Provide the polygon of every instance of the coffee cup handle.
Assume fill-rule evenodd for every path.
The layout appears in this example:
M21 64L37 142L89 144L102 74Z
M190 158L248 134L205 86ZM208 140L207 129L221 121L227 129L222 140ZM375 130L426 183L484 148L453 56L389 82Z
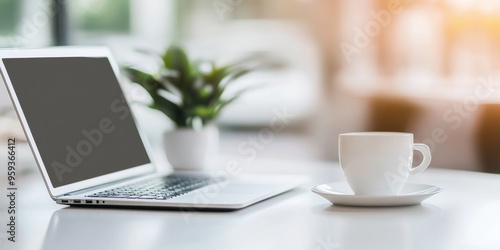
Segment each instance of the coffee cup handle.
M410 174L416 174L421 172L426 169L429 165L431 161L431 154L430 149L426 144L416 143L412 146L413 150L416 150L421 152L423 156L423 159L421 163L417 166L410 169Z

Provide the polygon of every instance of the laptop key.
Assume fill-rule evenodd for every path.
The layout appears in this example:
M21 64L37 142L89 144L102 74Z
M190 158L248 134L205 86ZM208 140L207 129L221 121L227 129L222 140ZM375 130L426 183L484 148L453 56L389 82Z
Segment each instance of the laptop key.
M137 198L141 199L153 199L156 197L152 196L141 196Z

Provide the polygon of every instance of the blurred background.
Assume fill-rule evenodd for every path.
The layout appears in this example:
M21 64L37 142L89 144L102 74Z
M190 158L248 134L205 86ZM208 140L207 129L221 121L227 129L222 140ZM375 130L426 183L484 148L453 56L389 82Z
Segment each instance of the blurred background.
M255 73L241 79L243 85L266 83L265 87L249 93L224 112L218 121L221 128L221 155L241 155L237 146L257 135L275 119L287 114L290 121L282 132L275 133L270 142L256 148L260 157L295 160L337 160L337 137L339 133L354 131L402 131L414 133L416 141L428 144L434 153L432 167L463 169L500 173L500 12L500 0L367 0L359 1L337 0L41 0L0 0L0 48L41 47L59 45L109 45L120 64L149 64L148 58L137 53L137 49L163 50L171 43L182 44L192 57L213 59L222 62L252 53L269 54L286 62L286 68ZM133 105L139 121L153 143L159 143L162 132L172 126L166 118L140 105ZM23 136L4 87L0 84L0 136ZM127 87L131 101L142 98L131 85Z

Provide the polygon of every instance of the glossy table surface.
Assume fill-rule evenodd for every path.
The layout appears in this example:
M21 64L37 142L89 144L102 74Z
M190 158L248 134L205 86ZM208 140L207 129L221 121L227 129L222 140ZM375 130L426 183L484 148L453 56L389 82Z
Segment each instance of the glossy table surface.
M245 172L268 174L277 173L303 174L310 177L310 182L294 190L238 211L228 212L188 212L177 209L169 210L74 208L57 205L49 198L39 174L35 173L22 177L19 183L18 220L17 243L6 242L5 236L7 215L5 194L0 199L0 219L1 223L0 249L45 249L49 250L64 249L202 249L500 249L500 175L441 169L429 169L419 175L411 177L410 182L431 184L443 187L444 191L416 206L375 208L363 208L335 206L311 192L311 188L319 184L345 180L339 167L336 163L322 162L274 160L256 160L245 167ZM3 195L5 188L3 180L0 187Z

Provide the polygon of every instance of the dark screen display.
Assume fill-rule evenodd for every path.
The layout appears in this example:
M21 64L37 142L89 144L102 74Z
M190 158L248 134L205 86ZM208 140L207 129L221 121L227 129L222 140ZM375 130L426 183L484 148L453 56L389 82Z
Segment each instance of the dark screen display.
M4 64L44 164L53 186L57 187L146 164L150 162L137 128L113 70L107 58L64 57L66 58L25 58L3 59Z

